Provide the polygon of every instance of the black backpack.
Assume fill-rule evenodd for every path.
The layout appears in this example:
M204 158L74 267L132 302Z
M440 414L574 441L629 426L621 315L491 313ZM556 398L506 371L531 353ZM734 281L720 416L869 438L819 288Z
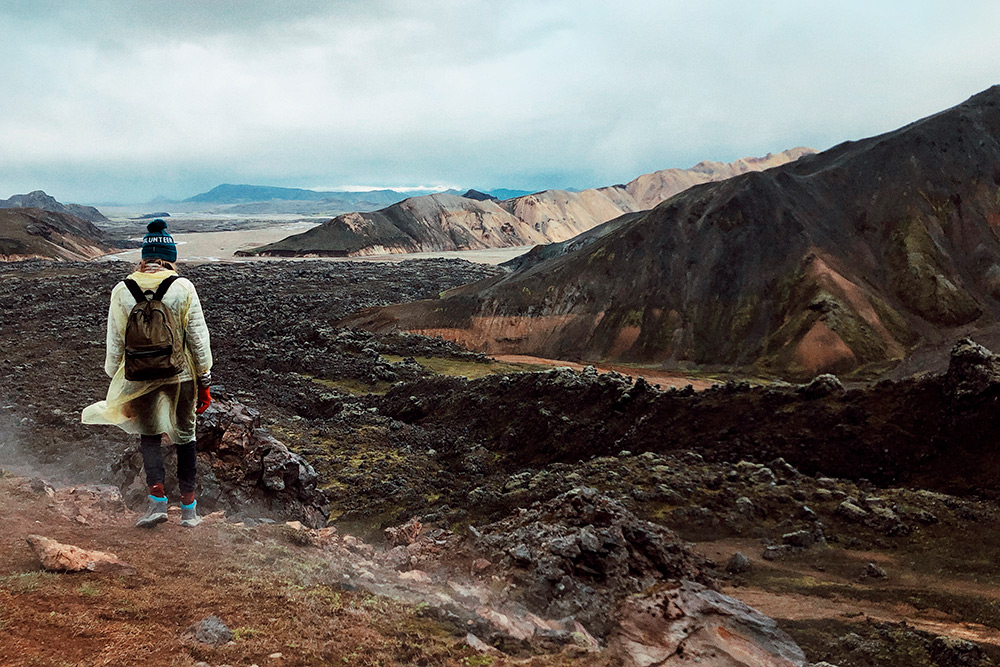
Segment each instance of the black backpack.
M168 378L179 374L185 368L184 340L170 310L163 305L162 299L172 284L178 277L174 274L164 279L149 299L134 280L125 278L124 283L137 302L130 312L125 331L125 379L138 381Z

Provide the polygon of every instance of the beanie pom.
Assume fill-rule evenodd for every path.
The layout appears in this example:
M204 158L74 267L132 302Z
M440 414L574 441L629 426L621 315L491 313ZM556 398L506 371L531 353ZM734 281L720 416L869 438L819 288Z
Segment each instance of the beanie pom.
M163 231L167 228L167 224L164 220L160 219L156 219L147 224L147 229L149 233L155 233Z

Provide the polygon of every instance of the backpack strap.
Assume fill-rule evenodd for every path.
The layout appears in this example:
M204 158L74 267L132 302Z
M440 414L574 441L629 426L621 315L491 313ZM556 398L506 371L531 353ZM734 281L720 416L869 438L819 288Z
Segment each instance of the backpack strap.
M145 302L147 299L144 293L135 281L129 278L127 278L123 281L137 303Z
M162 280L153 295L151 300L156 301L161 301L172 284L179 277L176 275L171 275Z

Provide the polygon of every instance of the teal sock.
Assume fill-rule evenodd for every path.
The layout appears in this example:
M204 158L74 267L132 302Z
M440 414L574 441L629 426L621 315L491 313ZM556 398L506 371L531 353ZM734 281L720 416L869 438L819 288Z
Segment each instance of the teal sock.
M197 500L193 500L189 505L181 504L181 508L184 509L193 509L195 508L197 504Z
M160 502L166 502L168 499L165 497L158 497L153 495L149 495L149 498L155 501Z

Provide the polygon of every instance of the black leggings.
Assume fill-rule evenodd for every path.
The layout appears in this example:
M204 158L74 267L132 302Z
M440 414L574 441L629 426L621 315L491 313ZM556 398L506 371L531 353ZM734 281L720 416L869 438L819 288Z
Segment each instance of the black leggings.
M165 471L161 449L161 435L141 435L140 445L146 477L147 485L162 484L165 480ZM196 442L176 445L177 457L177 474L181 493L193 493L196 489Z

